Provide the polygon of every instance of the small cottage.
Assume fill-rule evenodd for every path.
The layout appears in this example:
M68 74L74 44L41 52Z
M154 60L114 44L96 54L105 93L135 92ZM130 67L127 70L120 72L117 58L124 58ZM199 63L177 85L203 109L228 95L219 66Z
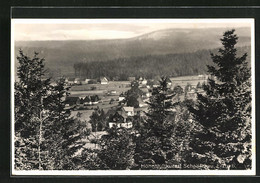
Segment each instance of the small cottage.
M103 84L108 84L108 79L105 77L104 77L100 79L100 83Z
M84 79L84 84L89 84L87 83L91 80L89 79Z
M126 116L134 116L134 107L123 107L124 112L128 115Z
M66 84L69 85L73 85L75 80L75 78L66 78L65 81Z
M135 77L128 77L128 81L134 81L135 79Z
M119 96L119 102L125 100L125 97L123 96Z
M111 127L116 126L118 128L122 127L125 128L132 128L133 126L130 116L131 116L133 112L134 113L133 109L126 108L124 109L125 108L120 108L120 109L116 111L114 115L112 115L112 117L108 120L110 120L109 124L109 128L113 128ZM129 111L133 111L132 113ZM128 113L129 112L131 113Z
M70 97L66 97L65 101L64 104L65 102L65 107L71 107L69 108L74 107L75 107L80 104L80 98L78 97L74 97L68 96Z
M80 84L80 78L75 78L74 83L75 84Z

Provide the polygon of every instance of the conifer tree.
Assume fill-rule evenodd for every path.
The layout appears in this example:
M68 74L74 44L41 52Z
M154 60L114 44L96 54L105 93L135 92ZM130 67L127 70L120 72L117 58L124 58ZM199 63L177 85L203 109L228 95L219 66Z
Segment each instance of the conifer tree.
M139 89L139 85L138 81L135 81L131 82L131 89L126 92L126 100L125 98L127 106L131 106L136 108L139 107L139 103L138 98L140 98L141 97L143 93L142 90Z
M158 87L153 88L152 93L149 104L147 115L147 119L144 124L142 129L140 129L140 137L136 141L137 145L136 152L136 162L143 165L149 162L149 164L165 164L169 160L173 158L173 153L174 149L173 145L172 137L174 130L174 121L175 115L173 111L174 103L173 105L172 99L174 95L168 86L168 81L167 77L162 77L160 83Z
M202 86L206 94L197 94L197 105L188 107L194 119L197 123L195 131L193 135L193 140L190 144L193 150L191 159L191 163L196 164L205 164L208 168L219 169L247 169L251 167L251 104L250 71L246 59L247 55L246 53L240 57L237 56L237 49L235 48L238 38L236 34L234 34L235 30L231 30L224 33L221 40L223 47L219 49L218 54L211 54L211 58L215 65L211 66L208 66L208 70L212 77L208 80L208 84Z
M20 49L19 56L17 57L19 64L17 74L20 80L15 83L15 168L23 170L40 169L72 169L73 164L71 160L73 155L80 146L78 142L82 135L81 124L70 117L70 111L65 109L64 99L67 94L67 88L65 88L65 80L63 79L59 80L55 85L50 85L50 78L44 79L44 59L39 59L37 52L32 59L25 55Z
M65 108L65 98L70 94L68 93L69 87L65 87L65 79L60 77L50 88L49 92L49 96L45 98L44 103L43 103L49 115L44 124L43 129L43 137L42 150L45 150L47 154L45 159L46 161L46 165L48 165L48 161L50 163L49 168L45 166L44 169L72 169L73 167L72 157L74 154L82 145L79 140L82 138L86 131L81 129L87 128L82 126L81 122L77 119L72 118L70 110Z
M39 145L40 143L40 135L42 123L44 119L44 113L43 98L47 97L50 83L50 79L43 79L44 73L45 73L44 66L44 59L40 59L38 56L38 53L34 53L33 59L25 55L21 49L17 58L19 65L17 68L17 75L20 80L15 82L15 121L14 125L15 129L15 169L36 169L40 168L40 161L39 163L40 153Z
M102 161L103 165L102 169L122 170L131 169L134 165L134 153L135 145L133 142L131 133L126 128L122 128L112 127L112 128L108 130L108 135L103 135L100 141L101 150L98 154L98 158Z
M96 108L93 112L91 116L90 117L90 121L89 121L92 127L92 132L103 131L107 126L106 116L104 110L99 108Z

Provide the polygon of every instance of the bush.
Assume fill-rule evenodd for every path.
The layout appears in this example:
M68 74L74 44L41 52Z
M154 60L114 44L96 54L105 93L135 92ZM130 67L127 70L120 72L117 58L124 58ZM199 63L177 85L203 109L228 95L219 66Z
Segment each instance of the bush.
M88 84L97 84L97 80L92 79L88 81Z
M94 85L93 87L92 85L91 90L96 90L97 89Z
M113 104L114 100L115 101L112 97L109 103L109 104Z

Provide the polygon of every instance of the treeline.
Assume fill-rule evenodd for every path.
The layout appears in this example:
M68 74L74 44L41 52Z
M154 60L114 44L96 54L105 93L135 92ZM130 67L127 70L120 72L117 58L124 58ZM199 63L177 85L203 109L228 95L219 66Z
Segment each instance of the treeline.
M82 62L74 64L75 77L98 78L105 76L112 80L127 80L128 77L134 76L136 77L141 76L149 79L153 79L156 76L166 75L170 77L176 76L195 75L207 73L207 66L212 64L210 56L210 52L215 53L218 51L216 50L203 50L192 53L173 54L161 55L151 55L136 57L126 58L122 58L106 61L108 60L103 60L88 62ZM250 47L238 47L238 54L245 52L250 53Z

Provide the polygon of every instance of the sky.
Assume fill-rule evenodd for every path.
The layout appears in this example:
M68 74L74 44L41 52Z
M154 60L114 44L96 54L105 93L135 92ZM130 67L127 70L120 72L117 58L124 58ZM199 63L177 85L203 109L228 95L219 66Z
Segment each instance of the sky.
M109 19L61 19L57 20L53 19L44 19L40 20L34 19L12 19L12 28L15 41L30 40L87 40L110 39L122 39L135 37L144 34L158 30L174 28L173 29L187 28L191 29L204 28L226 28L247 27L251 27L252 19L208 19Z

